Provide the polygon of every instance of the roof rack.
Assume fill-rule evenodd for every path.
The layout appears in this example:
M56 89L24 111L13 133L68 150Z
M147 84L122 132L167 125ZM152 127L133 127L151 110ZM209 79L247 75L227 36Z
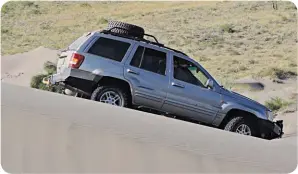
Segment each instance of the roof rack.
M155 36L148 34L144 34L144 36L152 37L155 41L155 42L150 41L146 39L132 36L121 34L113 32L111 31L114 29L119 29L129 31L123 28L118 27L114 27L108 30L103 30L99 31L100 33L109 34L116 36L125 38L134 40L138 41L142 41L150 44L157 45L157 46L165 48L173 51L184 55L187 56L186 54L180 51L164 46L164 44L159 43Z

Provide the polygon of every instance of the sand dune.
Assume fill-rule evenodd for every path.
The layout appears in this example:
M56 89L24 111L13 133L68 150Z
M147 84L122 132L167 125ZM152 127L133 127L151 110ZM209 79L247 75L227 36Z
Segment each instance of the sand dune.
M30 86L30 83L32 76L36 75L43 72L43 64L47 61L56 62L57 56L57 51L42 47L39 47L35 49L25 53L16 54L14 55L2 56L1 59L1 82L5 82L8 83L23 86Z

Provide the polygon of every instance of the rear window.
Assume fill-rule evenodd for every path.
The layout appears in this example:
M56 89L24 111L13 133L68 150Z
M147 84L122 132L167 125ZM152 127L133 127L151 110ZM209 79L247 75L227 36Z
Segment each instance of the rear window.
M71 44L68 48L68 49L73 50L77 50L88 38L92 35L88 34L84 34L84 35L80 37Z
M121 62L127 51L130 46L130 44L125 42L120 41L106 38L100 37L92 46L89 50L88 53L103 57L109 59Z

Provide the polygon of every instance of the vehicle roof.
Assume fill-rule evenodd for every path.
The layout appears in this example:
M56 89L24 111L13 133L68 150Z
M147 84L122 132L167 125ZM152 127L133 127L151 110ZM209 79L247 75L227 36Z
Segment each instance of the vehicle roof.
M149 40L145 39L136 38L129 36L113 33L106 33L102 31L96 31L93 33L107 35L112 35L112 36L124 38L136 41L136 42L140 42L146 44L151 45L155 47L161 48L171 52L174 52L180 54L189 58L189 56L181 51L173 49L173 48L168 47L163 44L157 42L153 42Z

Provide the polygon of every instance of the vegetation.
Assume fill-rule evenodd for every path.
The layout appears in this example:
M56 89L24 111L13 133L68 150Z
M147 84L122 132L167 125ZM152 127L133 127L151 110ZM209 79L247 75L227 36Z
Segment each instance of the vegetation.
M271 68L264 70L266 71L262 71L258 74L261 76L269 76L274 79L278 79L282 80L295 76L297 76L297 72L289 70L279 68L273 67L275 68Z
M48 91L56 92L61 93L61 89L60 89L56 86L48 86L42 83L43 78L48 77L50 75L54 74L56 71L56 67L53 63L48 61L49 62L45 62L44 66L45 74L39 74L32 77L30 85L33 88L40 89Z
M281 109L286 107L291 103L289 102L288 102L278 97L273 97L275 98L271 98L271 100L265 102L265 106L272 110L272 111L276 112Z
M271 2L259 1L232 1L228 1L166 2L102 2L96 1L84 2L50 1L8 1L2 8L1 15L2 55L19 53L34 49L39 46L55 49L65 48L71 42L85 32L103 29L107 26L108 20L118 20L142 26L148 34L154 34L160 42L170 47L181 50L198 61L218 80L223 84L228 84L236 79L250 75L268 75L282 78L296 75L297 61L297 51L296 47L297 39L297 11L295 5L291 2L282 1L278 2L278 10L273 10Z

